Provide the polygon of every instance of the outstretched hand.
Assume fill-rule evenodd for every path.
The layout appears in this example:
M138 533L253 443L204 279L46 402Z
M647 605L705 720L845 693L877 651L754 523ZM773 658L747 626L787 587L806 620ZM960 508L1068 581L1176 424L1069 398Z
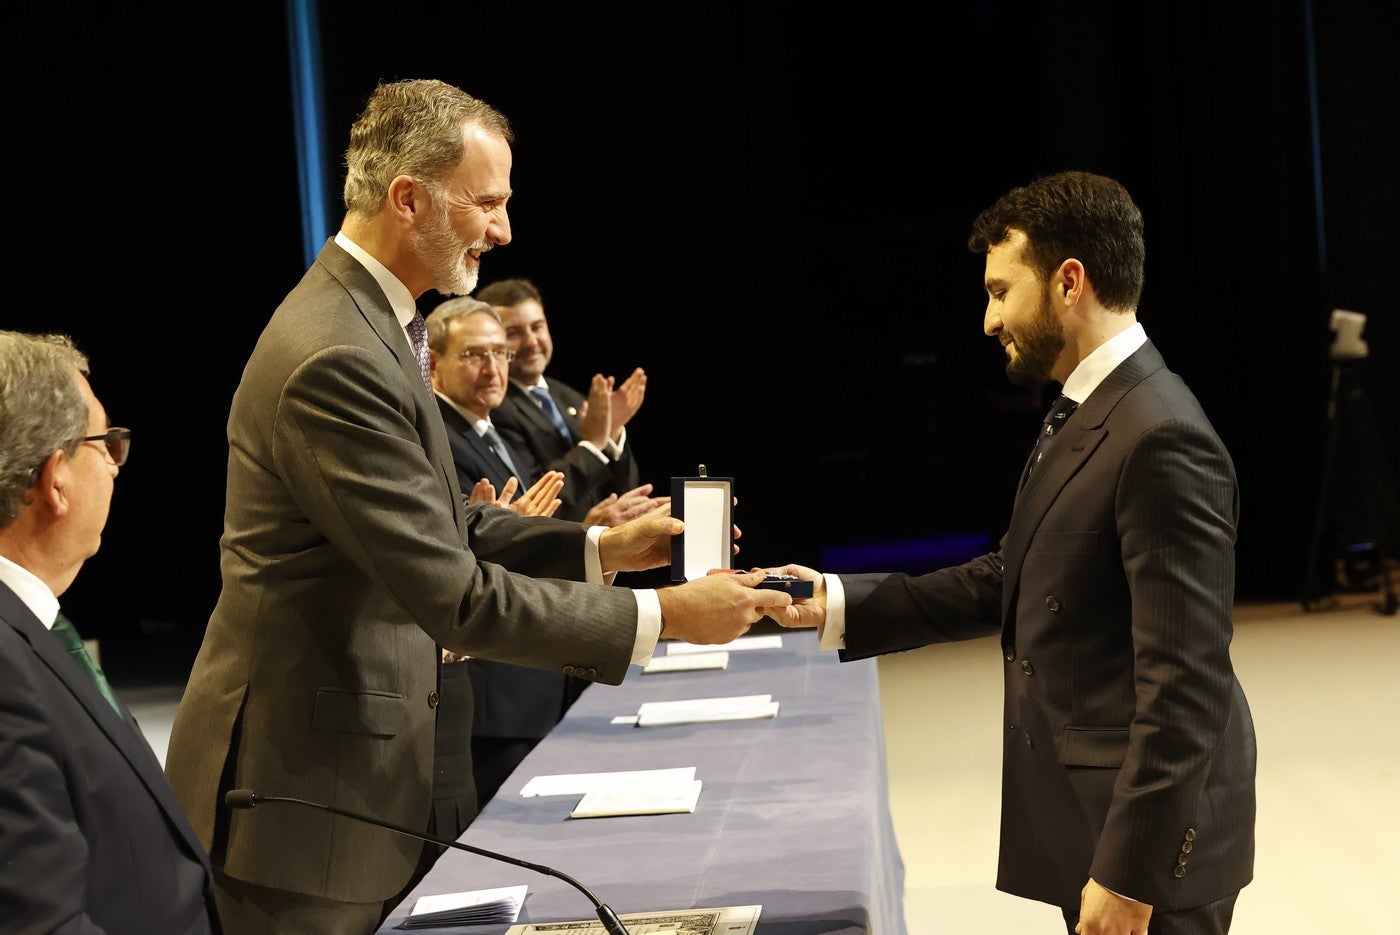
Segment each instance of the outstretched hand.
M611 434L616 439L622 427L626 425L640 408L644 400L646 390L647 378L642 367L638 367L612 391L611 408Z
M612 435L612 401L614 381L612 377L606 377L599 373L592 377L587 397L580 407L577 418L579 423L580 437L601 449L608 441Z
M632 520L604 530L599 539L599 555L603 572L640 571L670 563L671 537L684 530L684 523L670 515L670 503L668 498L667 502Z
M780 567L761 569L764 573L774 575L786 575L813 582L813 596L795 601L770 615L781 626L791 628L807 628L823 626L826 619L826 603L827 595L824 576L816 570L800 565L790 564Z
M513 510L521 515L534 516L552 516L563 502L556 497L565 482L563 472L548 471L517 500L513 500L519 481L514 475L505 482L498 498L491 480L483 477L475 484L467 498L469 503L485 502Z
M764 579L764 571L758 571L729 574L706 575L675 586L659 589L657 595L660 602L663 625L661 637L699 644L723 644L738 638L765 616L779 616L792 601L791 596L784 591L756 589L756 585Z
M664 503L669 503L669 497L650 497L653 485L649 483L638 486L620 495L614 493L590 508L584 520L584 525L591 526L597 525L616 526L642 515Z

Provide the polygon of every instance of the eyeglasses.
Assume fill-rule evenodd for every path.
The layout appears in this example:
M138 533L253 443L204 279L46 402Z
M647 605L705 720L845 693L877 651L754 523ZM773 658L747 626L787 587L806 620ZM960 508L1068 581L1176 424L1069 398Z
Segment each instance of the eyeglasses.
M516 353L506 348L467 348L458 352L456 356L459 361L476 367L481 367L489 360L493 361L498 364L511 362L514 358Z
M113 426L104 434L84 437L77 440L81 443L99 442L103 444L107 455L116 466L120 467L126 462L131 446L131 429Z

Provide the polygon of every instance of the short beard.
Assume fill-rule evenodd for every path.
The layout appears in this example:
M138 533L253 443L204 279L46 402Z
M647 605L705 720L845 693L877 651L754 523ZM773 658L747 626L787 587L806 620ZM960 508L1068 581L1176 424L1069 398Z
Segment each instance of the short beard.
M478 268L468 268L465 255L468 250L486 251L490 246L483 243L464 245L452 229L446 210L438 207L445 204L445 194L432 190L433 206L426 218L409 233L410 242L416 255L433 272L434 289L445 296L469 295L475 290L478 280Z
M1006 364L1006 373L1009 380L1016 385L1028 387L1038 386L1050 379L1051 372L1065 346L1064 326L1053 316L1049 288L1047 284L1042 300L1030 321L1015 333L1014 340L1017 352Z

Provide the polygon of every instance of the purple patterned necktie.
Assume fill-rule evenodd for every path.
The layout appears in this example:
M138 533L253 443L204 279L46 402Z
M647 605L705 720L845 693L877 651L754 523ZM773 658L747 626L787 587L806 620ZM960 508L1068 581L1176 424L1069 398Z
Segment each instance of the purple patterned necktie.
M426 324L421 311L415 311L414 317L408 324L407 328L412 344L414 354L418 362L423 380L428 389L432 391L431 366L426 336Z

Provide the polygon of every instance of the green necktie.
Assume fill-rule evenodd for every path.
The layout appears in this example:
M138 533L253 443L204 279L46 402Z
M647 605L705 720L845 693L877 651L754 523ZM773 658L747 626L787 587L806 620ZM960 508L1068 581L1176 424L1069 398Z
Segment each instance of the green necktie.
M86 651L82 639L68 619L60 611L51 630L75 661L93 681L106 699L120 715L121 709L102 670Z

